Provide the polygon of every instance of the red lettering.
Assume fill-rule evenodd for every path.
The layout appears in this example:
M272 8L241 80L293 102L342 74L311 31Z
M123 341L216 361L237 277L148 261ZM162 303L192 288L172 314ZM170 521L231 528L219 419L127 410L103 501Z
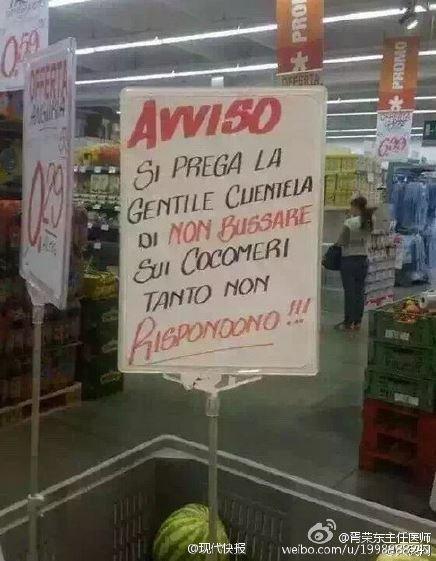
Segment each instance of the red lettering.
M154 354L164 352L183 345L192 345L199 341L210 341L247 337L256 332L263 331L272 331L279 327L281 322L281 314L275 310L267 313L233 318L223 318L213 321L200 321L190 324L185 323L162 330L157 330L157 325L152 317L145 318L137 327L129 356L129 365L134 365L136 354L139 349L144 349L144 357L140 359L140 363L149 362ZM271 346L272 342L265 345Z
M280 121L282 112L281 105L277 98L262 98L257 105L253 113L253 117L251 121L250 132L254 134L265 134L272 131ZM264 114L268 108L270 111L269 119L261 126L261 121Z
M155 100L149 100L143 104L142 110L127 144L127 148L134 148L140 142L145 140L147 148L153 148L157 146L159 130L161 141L168 141L173 139L179 127L185 138L198 136L204 124L203 132L204 136L213 136L219 132L227 135L236 134L246 130L253 134L266 134L272 131L280 121L282 112L281 104L278 98L261 98L257 103L251 98L233 101L226 112L220 128L223 111L223 104L203 105L198 108L191 106L182 106L174 109L162 108L158 113Z
M146 359L150 361L151 353L151 344L148 339L153 333L156 327L156 323L152 317L146 317L143 321L139 323L136 330L134 340L131 349L129 357L129 365L133 364L135 357L136 351L145 346L147 347L146 355ZM145 325L149 326L145 334L142 334Z
M182 122L182 129L185 138L193 137L196 136L206 117L210 109L210 105L202 105L196 113L194 113L194 106L185 106L176 108L173 115L168 107L161 110L161 133L162 141L167 141L172 139L180 122Z
M253 107L254 101L253 99L247 99L243 100L238 100L233 102L226 113L224 122L222 126L222 134L235 134L244 130L250 126L251 116L250 111ZM235 119L239 119L239 122L233 123L231 122Z
M127 148L134 148L141 140L147 140L147 148L152 148L156 147L157 141L156 107L156 103L153 99L144 103L141 114L135 126L135 128L127 144Z

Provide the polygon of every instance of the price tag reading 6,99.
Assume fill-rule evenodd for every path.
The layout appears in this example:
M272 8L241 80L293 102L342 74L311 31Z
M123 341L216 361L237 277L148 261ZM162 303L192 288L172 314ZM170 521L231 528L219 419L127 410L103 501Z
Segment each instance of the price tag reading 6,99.
M32 179L30 195L29 209L27 217L27 232L30 245L37 248L39 254L42 248L46 251L55 255L57 254L58 227L60 223L64 210L65 194L64 190L65 186L65 174L62 164L49 163L47 168L41 161L38 161L35 167Z

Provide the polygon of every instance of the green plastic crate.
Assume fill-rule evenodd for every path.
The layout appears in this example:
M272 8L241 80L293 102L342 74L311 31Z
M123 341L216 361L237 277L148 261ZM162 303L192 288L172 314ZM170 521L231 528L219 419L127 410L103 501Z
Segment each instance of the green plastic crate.
M436 381L433 379L413 379L373 368L368 368L365 374L365 396L390 403L404 406L432 413L435 411Z
M369 316L370 326L370 336L376 339L401 346L430 348L436 345L436 316L426 316L419 318L413 323L405 323L398 320L394 313L394 308L402 303L398 304L390 305L384 308L370 312Z
M431 379L436 377L436 349L401 347L393 344L380 341L370 341L368 348L368 364L385 371L410 378L416 378Z

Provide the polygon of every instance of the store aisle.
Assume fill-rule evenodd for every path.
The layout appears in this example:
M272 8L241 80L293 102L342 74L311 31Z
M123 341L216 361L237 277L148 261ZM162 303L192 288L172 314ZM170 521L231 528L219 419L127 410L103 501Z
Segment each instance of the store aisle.
M357 472L358 450L361 429L360 418L367 338L366 329L354 336L334 332L333 325L341 319L338 313L324 313L321 341L321 372L317 378L272 378L223 394L220 443L221 449L262 463L315 482L398 508L429 516L426 495L396 478ZM41 451L41 488L56 483L155 436L166 433L203 443L207 442L207 426L204 414L204 395L197 393L188 393L182 387L155 376L130 375L126 377L125 392L94 402L85 402L78 408L50 415L42 420ZM25 497L27 492L29 424L0 431L1 466L0 508Z

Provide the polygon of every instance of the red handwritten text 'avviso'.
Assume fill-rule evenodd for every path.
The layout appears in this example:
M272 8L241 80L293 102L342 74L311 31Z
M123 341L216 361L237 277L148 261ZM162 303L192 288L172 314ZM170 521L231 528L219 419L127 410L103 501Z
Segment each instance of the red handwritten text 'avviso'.
M266 134L272 131L280 121L282 110L279 99L272 97L265 97L258 100L251 98L234 100L227 109L221 103L196 107L192 106L182 106L174 108L165 107L158 110L155 99L144 103L142 110L127 144L127 148L134 148L140 141L146 141L146 148L156 148L159 139L164 142L173 139L179 126L185 138L200 136L214 136L218 134L231 135L246 131L255 135Z

